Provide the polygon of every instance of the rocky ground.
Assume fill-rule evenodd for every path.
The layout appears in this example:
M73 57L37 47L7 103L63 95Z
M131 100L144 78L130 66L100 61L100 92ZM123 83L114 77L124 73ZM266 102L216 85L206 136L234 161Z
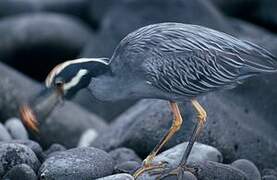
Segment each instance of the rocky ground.
M167 102L159 100L126 101L107 103L97 101L84 89L70 102L66 102L60 106L46 119L39 122L40 133L34 133L25 128L18 116L18 107L40 91L44 78L52 67L59 62L80 57L110 57L116 45L125 35L139 27L150 24L170 21L203 25L261 45L277 56L277 4L275 0L116 0L46 0L42 1L32 0L0 0L0 147L0 179L11 180L34 180L38 179L55 180L89 179L116 180L135 179L131 176L141 165L142 161L158 142L169 127L173 118ZM184 171L182 180L277 180L277 74L253 78L234 89L212 93L199 98L208 113L207 124L189 158L188 165L194 171ZM175 167L179 162L195 123L196 116L190 104L182 103L180 107L184 120L183 126L155 159L154 162L166 161L168 167ZM160 177L153 170L141 175L138 179L155 179ZM172 176L163 179L177 179Z

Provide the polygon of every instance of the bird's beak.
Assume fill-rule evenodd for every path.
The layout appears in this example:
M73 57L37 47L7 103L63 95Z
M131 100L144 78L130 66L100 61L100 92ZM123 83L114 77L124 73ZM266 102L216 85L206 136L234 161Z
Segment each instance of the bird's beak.
M30 129L36 132L40 131L39 130L39 124L45 120L53 110L56 106L60 102L62 101L63 93L63 89L60 87L49 87L51 88L46 88L44 89L28 103L21 105L19 110L21 119L25 126Z

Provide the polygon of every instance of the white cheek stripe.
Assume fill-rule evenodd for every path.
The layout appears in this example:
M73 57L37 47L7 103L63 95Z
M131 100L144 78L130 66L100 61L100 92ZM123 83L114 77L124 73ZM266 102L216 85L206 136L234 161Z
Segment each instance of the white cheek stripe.
M72 64L83 63L90 62L95 61L93 62L98 62L102 63L106 65L108 65L107 58L81 58L79 59L67 61L57 65L51 70L46 79L45 82L46 87L50 87L53 80L56 75L60 73L63 69Z
M88 71L84 69L80 69L76 75L77 76L75 76L71 79L72 80L68 82L63 85L63 90L66 91L75 86L79 83L82 77L88 73Z

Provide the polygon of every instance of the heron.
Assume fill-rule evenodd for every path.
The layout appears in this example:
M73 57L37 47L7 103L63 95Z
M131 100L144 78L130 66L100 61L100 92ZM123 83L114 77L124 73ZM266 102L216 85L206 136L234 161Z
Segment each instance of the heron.
M153 150L146 158L143 162L142 167L134 173L134 177L138 177L145 171L157 168L164 170L164 175L176 174L179 178L182 172L186 167L188 158L194 143L197 139L205 124L207 118L207 114L204 107L197 101L197 97L217 90L233 88L245 80L256 75L273 73L277 72L277 60L275 56L265 49L253 43L241 40L225 33L201 26L189 24L168 22L149 25L138 29L126 36L118 45L115 49L111 58L82 58L64 62L56 66L48 75L45 82L48 89L59 89L58 94L70 100L80 89L88 88L92 95L96 98L102 101L114 101L128 99L142 99L147 98L168 100L173 116L172 125ZM155 165L152 161L161 149L180 128L183 120L177 104L181 102L190 102L197 113L197 122L189 139L188 145L181 158L180 164L174 168L165 170L163 163Z

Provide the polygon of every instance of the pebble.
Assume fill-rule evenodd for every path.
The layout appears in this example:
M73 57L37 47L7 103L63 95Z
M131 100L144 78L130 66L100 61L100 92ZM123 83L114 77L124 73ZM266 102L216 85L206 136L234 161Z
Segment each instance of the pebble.
M37 178L36 174L32 168L26 164L20 164L15 166L6 173L2 180L37 180Z
M116 149L109 152L109 153L114 160L116 165L120 164L127 161L135 161L139 163L143 162L142 161L140 157L131 149L127 148L118 148Z
M98 133L93 129L87 129L81 136L79 141L77 147L89 147L89 146L95 139L98 135Z
M37 157L40 161L41 162L43 162L45 157L45 155L44 155L42 147L36 142L31 140L11 140L13 141L9 141L9 143L13 143L20 144L24 145L31 149L36 155Z
M3 167L5 172L9 171L10 169L19 164L26 164L30 166L36 173L39 167L40 167L40 163L35 154L30 148L24 145L15 143L1 143L0 146L0 163L2 163Z
M136 171L137 170L141 167L141 163L139 163L136 161L126 161L120 164L117 164L114 168L114 173L123 173L134 174Z
M107 176L112 174L114 168L114 164L113 160L108 153L98 149L90 147L84 147L80 148L76 148L56 153L45 161L42 165L39 171L39 177L45 180L49 180L56 179L62 180L85 179L93 179L102 177Z
M3 125L4 124L0 123L0 141L8 141L12 139L11 136L7 130Z
M98 180L134 180L134 177L129 174L123 173L119 174L115 174L110 176L108 176L101 178L96 179Z
M66 149L63 145L57 144L53 144L45 151L44 152L44 153L47 157L48 158L52 156L56 153L63 151L66 151Z
M248 179L253 180L259 180L261 179L261 175L258 169L253 162L250 161L245 159L240 159L235 161L230 165L242 171L247 175Z
M16 139L25 140L29 139L27 130L25 128L21 121L22 120L20 120L16 118L12 118L8 119L5 123L5 126L8 131L13 139Z

